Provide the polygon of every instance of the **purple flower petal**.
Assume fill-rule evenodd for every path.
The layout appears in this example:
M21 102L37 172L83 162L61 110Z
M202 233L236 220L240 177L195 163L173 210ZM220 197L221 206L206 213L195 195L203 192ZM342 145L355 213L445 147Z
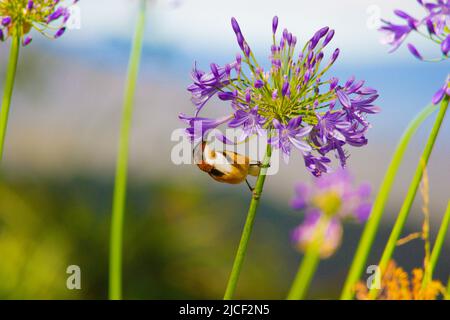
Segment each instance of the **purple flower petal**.
M423 57L422 56L418 51L415 46L410 43L407 44L408 49L413 56L420 60L423 60Z
M346 93L339 89L335 91L339 100L342 105L347 108L351 108L351 102L350 98Z
M450 51L450 33L444 40L441 44L441 50L444 55L448 55L448 54ZM450 16L449 18L450 21ZM450 15L450 13L448 14Z
M272 22L272 30L273 34L275 34L278 26L278 17L276 16L274 16Z

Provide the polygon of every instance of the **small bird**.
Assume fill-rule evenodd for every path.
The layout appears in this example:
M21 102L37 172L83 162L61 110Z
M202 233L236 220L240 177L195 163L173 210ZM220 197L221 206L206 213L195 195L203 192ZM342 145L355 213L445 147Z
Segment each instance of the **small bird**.
M208 173L213 179L219 182L233 184L238 184L244 181L246 182L251 191L253 191L254 187L251 187L247 179L247 175L258 176L262 167L261 162L251 163L248 157L232 151L223 151L217 152L209 147L205 141L203 141L194 148L193 153L194 162L199 168L201 170Z

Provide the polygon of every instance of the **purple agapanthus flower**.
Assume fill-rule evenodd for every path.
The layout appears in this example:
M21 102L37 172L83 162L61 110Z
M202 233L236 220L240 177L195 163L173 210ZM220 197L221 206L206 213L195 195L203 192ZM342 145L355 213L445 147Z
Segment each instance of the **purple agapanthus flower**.
M381 20L386 24L379 29L386 35L385 41L392 46L392 51L397 49L411 32L424 36L431 40L430 42L438 45L441 53L441 57L437 59L426 59L416 47L416 46L408 42L407 47L410 53L419 60L425 60L437 62L450 59L450 0L442 0L428 1L418 0L418 3L424 8L425 14L422 18L418 19L412 17L406 13L400 10L395 11L396 15L403 19L404 23L400 25L395 25L387 21ZM432 102L437 105L446 95L450 95L450 74L443 87L438 90L433 97Z
M299 151L308 170L317 176L330 171L330 160L326 155L333 151L343 167L348 154L344 149L347 145L359 147L368 143L365 134L370 126L366 118L368 114L377 113L380 109L373 104L378 97L376 89L364 86L364 81L349 80L341 85L336 77L325 78L327 72L337 59L340 53L339 49L335 49L326 63L323 50L333 39L335 32L328 27L319 29L302 48L296 52L297 38L285 28L277 38L278 18L274 17L272 22L273 42L270 49L270 67L266 70L258 63L235 18L231 18L231 25L242 53L229 63L223 66L211 64L208 72L200 71L195 64L192 74L193 83L188 87L193 103L196 107L195 116L190 118L188 127L192 128L195 121L206 122L200 114L214 95L232 107L224 112L225 116L217 120L209 119L208 130L202 130L196 134L188 133L191 138L205 135L212 126L226 125L243 131L241 139L257 136L267 137L268 143L276 149L280 149L285 160L289 159L293 147ZM229 119L225 124L221 119ZM181 115L182 121L187 117Z
M32 37L28 35L32 28L48 37L56 39L62 36L66 30L66 24L70 17L70 12L69 8L70 4L64 6L64 1L56 0L0 0L0 41L5 41L8 37L19 36L24 47L31 43ZM71 0L70 3L75 4L79 0Z
M304 183L297 185L295 189L295 195L291 202L291 206L297 210L303 210L305 213L305 220L300 226L296 228L293 234L293 241L303 250L307 245L313 241L313 236L319 220L322 217L326 217L328 225L328 231L326 231L322 250L322 255L329 256L336 250L339 245L342 232L342 223L348 220L353 220L359 222L363 222L368 219L371 209L371 204L370 197L371 189L368 184L363 184L359 186L354 185L352 176L345 169L341 169L335 172L316 179L311 187ZM331 239L336 242L333 246L331 242Z
M379 29L384 33L383 41L392 47L391 52L396 50L412 32L422 36L425 36L440 47L441 55L440 60L444 60L449 58L450 48L450 0L445 0L425 1L417 0L418 4L424 8L424 15L420 18L415 18L400 9L393 12L401 19L402 24L395 24L385 20L381 21L385 24ZM408 43L408 49L412 55L421 60L425 60L423 56L417 48L412 43Z

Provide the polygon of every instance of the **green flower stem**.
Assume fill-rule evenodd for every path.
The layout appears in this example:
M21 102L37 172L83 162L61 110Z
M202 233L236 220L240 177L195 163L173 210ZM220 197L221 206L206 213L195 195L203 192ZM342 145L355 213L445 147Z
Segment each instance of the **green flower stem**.
M432 277L444 243L445 237L447 233L450 222L450 201L449 201L443 218L441 223L435 243L431 254L430 261L428 266L429 278L433 279L432 278ZM425 276L424 279L425 281Z
M129 141L135 93L141 56L145 26L146 14L146 4L147 0L141 0L141 4L132 47L128 69L128 73L124 99L119 142L118 155L113 200L110 240L110 255L109 278L109 299L118 300L122 298L122 246L123 226L126 196L127 172L128 163Z
M237 284L247 249L250 236L252 231L257 210L262 193L265 180L270 161L272 150L270 144L268 144L265 156L262 163L261 170L256 182L246 220L239 245L228 282L224 296L224 300L229 300L233 299L236 289Z
M346 280L341 295L341 299L346 300L352 299L354 294L353 290L354 286L361 276L376 235L383 213L387 201L397 173L403 159L406 150L412 137L421 125L437 108L435 105L430 104L421 111L409 125L403 134L390 163L378 192L368 221L365 226Z
M445 300L450 300L450 276L447 283L446 292Z
M410 185L407 194L387 243L378 266L382 272L385 270L392 256L396 246L396 244L400 236L409 214L413 202L423 175L423 172L426 167L444 118L448 108L449 98L447 95L441 103L440 109L434 124L427 141L426 145L419 162L416 168L416 172ZM373 288L370 292L370 298L375 299L378 293L377 289Z
M2 160L3 154L9 113L14 85L18 60L20 44L20 38L16 36L12 38L11 48L10 51L9 62L7 70L3 96L0 113L0 161Z
M323 215L319 221L318 226L316 230L312 244L308 248L303 258L298 271L291 288L289 293L287 297L288 300L303 300L309 288L312 279L317 269L318 265L320 261L320 251L326 230L329 224L329 218Z

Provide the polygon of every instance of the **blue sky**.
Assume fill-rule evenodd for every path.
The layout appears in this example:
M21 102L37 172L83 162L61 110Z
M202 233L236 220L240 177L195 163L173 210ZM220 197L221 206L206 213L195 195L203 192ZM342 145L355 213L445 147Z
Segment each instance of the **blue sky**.
M271 20L274 13L280 17L280 29L286 27L299 38L299 43L308 39L318 28L327 25L337 30L331 48L340 47L341 55L333 70L340 77L346 78L353 74L380 90L381 98L379 102L385 111L378 119L394 130L403 128L413 115L425 105L444 80L449 68L449 63L434 64L421 62L412 57L404 47L391 54L387 54L388 48L380 43L380 34L375 27L379 17L393 18L393 10L398 7L419 18L424 12L414 0L393 1L389 0L351 0L291 1L285 0L271 1L267 0L247 1L230 0L226 2L207 0L159 0L150 5L143 60L144 75L177 82L184 86L189 80L189 72L195 60L206 69L211 62L228 63L239 49L229 22L231 16L235 16L241 24L241 28L257 57L262 61L267 58L271 39ZM73 30L60 40L51 45L56 50L65 50L67 54L87 62L98 68L116 67L121 73L126 65L138 0L93 0L80 2L81 10L81 30ZM417 38L412 38L423 53L438 54L439 50L430 43Z
M290 1L286 0L270 1L266 0L248 1L229 0L225 3L211 0L158 0L149 6L148 21L142 63L142 76L184 89L190 79L189 73L195 60L200 67L207 68L211 62L222 64L232 61L239 48L230 25L230 17L235 16L240 23L244 35L263 66L268 56L271 39L271 21L274 14L279 16L281 30L285 27L299 38L298 44L308 40L318 28L328 25L337 31L329 50L340 47L342 53L332 70L334 76L345 78L355 75L357 79L365 79L367 85L375 87L381 93L378 102L383 112L373 119L373 138L381 143L394 135L399 136L410 120L430 101L433 94L443 83L450 67L449 61L437 64L421 62L411 56L404 46L392 54L388 54L388 48L379 42L381 37L375 26L380 17L394 18L392 11L396 8L400 8L417 17L423 16L423 9L413 0L392 1L388 0L352 0ZM138 0L93 0L81 2L81 30L71 30L61 39L50 44L36 38L37 49L61 51L70 59L76 59L97 69L112 70L122 74L126 68L137 9ZM410 37L422 52L430 55L439 54L439 48L423 38ZM444 136L450 134L450 125L443 129Z
M174 44L183 52L199 54L198 52L235 53L234 36L229 23L230 17L235 16L241 24L241 28L248 41L256 49L262 49L270 45L270 36L271 20L274 14L279 15L281 28L286 27L299 38L299 42L307 40L318 28L327 25L337 30L334 44L345 50L347 58L372 64L374 58L383 60L386 48L380 45L380 34L375 30L380 17L393 18L392 9L399 8L419 17L423 10L414 0L393 1L389 0L323 0L319 1L293 0L260 0L246 1L230 0L226 2L210 0L157 0L149 7L149 17L147 43ZM134 0L92 0L80 2L82 27L71 37L71 45L90 45L102 39L112 37L128 39L132 29L138 1ZM400 50L400 54L384 59L399 60L406 56L405 50ZM425 45L421 50L427 50Z

